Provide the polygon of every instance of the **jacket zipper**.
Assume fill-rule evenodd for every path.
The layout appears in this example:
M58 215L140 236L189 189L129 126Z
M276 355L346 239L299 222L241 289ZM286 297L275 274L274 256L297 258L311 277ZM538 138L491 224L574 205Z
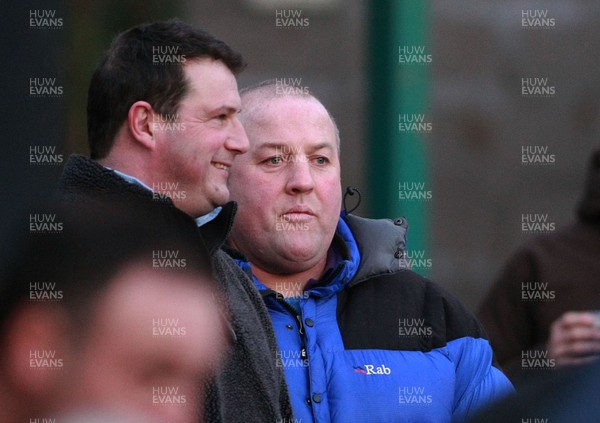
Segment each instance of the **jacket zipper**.
M304 334L305 334L302 318L296 311L292 306L291 306L284 300L277 299L277 301L285 307L295 318L298 327L298 331L300 335L301 341L301 349L300 351L302 360L307 360L308 358L307 350L306 345Z

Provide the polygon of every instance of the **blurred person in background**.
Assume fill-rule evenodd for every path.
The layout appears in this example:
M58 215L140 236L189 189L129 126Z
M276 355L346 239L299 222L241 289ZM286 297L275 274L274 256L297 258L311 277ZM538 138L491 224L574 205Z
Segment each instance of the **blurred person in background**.
M504 423L508 422L535 423L598 423L600 414L600 402L595 394L600 386L600 363L595 363L576 366L564 366L551 372L535 372L519 387L518 394L505 399L484 410L468 423Z
M439 287L403 266L402 256L405 249L406 222L402 219L371 220L342 212L338 129L325 107L311 95L268 81L242 91L242 119L250 140L250 151L235 158L229 181L232 197L241 206L228 242L241 267L251 274L269 310L279 342L279 356L285 369L296 420L303 422L393 422L400 421L439 422L464 421L481 407L513 391L510 382L493 364L493 353L480 325L459 301Z
M243 58L226 44L203 31L177 20L136 26L118 35L102 59L91 79L88 96L88 140L91 158L73 154L66 164L59 186L62 197L75 206L91 194L132 199L145 206L159 205L163 212L194 223L197 242L205 244L212 255L216 281L229 306L233 344L222 369L208 389L206 405L207 421L214 422L260 421L273 422L291 418L291 407L283 373L275 359L276 341L267 310L252 282L221 249L231 227L236 211L236 204L230 201L226 182L233 159L248 150L248 140L238 117L241 105L235 76L244 66Z
M214 376L230 341L223 303L215 300L218 291L211 278L210 255L195 239L187 235L191 230L185 222L171 220L151 209L103 201L73 209L62 206L45 210L61 225L47 233L43 231L17 235L11 257L3 260L0 293L0 422L47 421L162 422L193 423L203 419L204 385ZM178 261L170 266L156 257L166 251L177 253ZM147 220L156 221L149 229Z
M490 337L492 345L503 368L516 383L531 373L530 364L536 364L534 356L544 360L548 367L555 367L586 364L597 360L600 355L600 244L600 148L592 154L583 197L577 209L577 221L555 232L534 237L521 246L510 259L481 304L478 315Z

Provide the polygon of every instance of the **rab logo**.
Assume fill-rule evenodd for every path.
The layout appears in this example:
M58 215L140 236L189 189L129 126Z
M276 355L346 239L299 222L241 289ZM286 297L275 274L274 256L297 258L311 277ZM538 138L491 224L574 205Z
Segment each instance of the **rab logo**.
M366 370L364 369L360 366L353 366L355 373L358 373L367 374Z
M387 367L383 364L377 367L371 364L367 364L369 365L364 365L364 369L362 366L353 366L355 373L363 374L368 375L391 375L391 369Z

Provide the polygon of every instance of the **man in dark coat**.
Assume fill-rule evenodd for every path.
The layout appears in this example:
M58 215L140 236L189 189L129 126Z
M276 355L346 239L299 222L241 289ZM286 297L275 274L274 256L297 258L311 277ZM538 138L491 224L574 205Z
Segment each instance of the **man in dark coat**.
M67 162L60 184L60 193L67 202L85 201L89 194L133 199L149 206L161 205L165 213L188 219L198 227L198 242L204 242L212 255L215 277L228 306L233 345L222 369L208 390L205 417L210 422L274 422L291 419L291 409L284 378L276 357L276 343L267 311L251 281L220 248L230 229L236 209L235 203L230 202L226 182L233 159L248 150L248 140L237 116L240 109L240 101L235 76L244 66L242 57L223 42L202 31L176 20L139 26L121 33L112 43L93 75L88 94L88 140L92 158L75 155Z
M517 381L535 370L551 369L562 366L584 364L596 360L600 352L600 340L599 317L594 311L600 308L600 179L600 149L592 157L584 195L577 211L578 218L576 222L556 232L535 237L522 246L511 258L480 306L479 317L488 333L497 357L507 374Z

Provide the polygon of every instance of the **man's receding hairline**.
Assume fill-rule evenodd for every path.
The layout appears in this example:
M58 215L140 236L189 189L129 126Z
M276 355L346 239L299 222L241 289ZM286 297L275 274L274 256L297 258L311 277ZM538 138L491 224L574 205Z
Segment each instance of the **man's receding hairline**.
M264 113L274 100L276 101L288 99L294 99L310 101L315 103L320 106L331 123L333 128L339 155L341 152L339 130L334 118L322 102L314 95L308 92L293 90L294 86L286 84L279 84L272 80L267 80L255 85L244 88L240 90L240 96L242 104L242 109L240 115L240 119L244 125L252 125L264 120L265 115ZM289 88L291 89L284 89L282 93L277 92L277 87Z
M275 96L256 94L248 94L245 96L241 96L242 106L240 114L240 119L244 125L259 125L267 120L268 113L278 112L275 103L291 99L308 101L318 106L321 110L323 116L330 122L337 139L337 127L332 117L326 108L318 99L312 96L279 95ZM249 96L253 98L248 99Z
M252 86L241 89L239 94L243 102L245 98L249 98L252 102L256 98L263 100L274 100L290 98L306 99L315 101L319 104L329 113L320 100L310 93L302 92L296 92L293 90L294 86L285 84L276 84L275 82L265 81L265 82ZM289 90L284 90L284 93L277 93L277 87L285 88L289 88Z
M268 93L256 91L248 93L243 93L240 95L242 106L241 115L253 116L253 117L273 107L273 103L290 99L302 100L312 102L318 105L324 111L326 116L330 117L329 113L323 104L313 96L279 95L272 95Z

